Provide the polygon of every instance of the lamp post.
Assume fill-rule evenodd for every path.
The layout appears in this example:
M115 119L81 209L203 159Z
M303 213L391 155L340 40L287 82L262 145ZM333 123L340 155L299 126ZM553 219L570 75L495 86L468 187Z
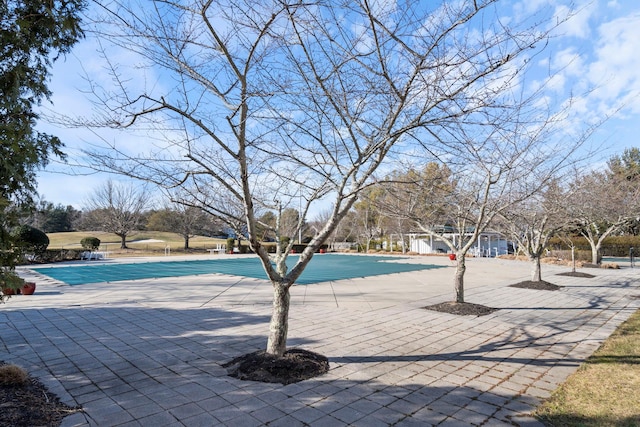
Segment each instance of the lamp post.
M299 197L299 209L298 214L299 212L298 225L299 225L298 230L298 244L302 244L302 188L300 188Z

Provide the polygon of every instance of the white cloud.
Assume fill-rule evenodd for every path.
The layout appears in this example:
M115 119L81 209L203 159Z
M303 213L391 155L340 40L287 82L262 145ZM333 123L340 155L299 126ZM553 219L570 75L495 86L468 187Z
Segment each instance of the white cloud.
M572 7L565 5L557 5L554 17L556 19L561 20L570 15L569 19L560 26L559 31L566 36L575 37L585 39L592 36L590 21L593 16L597 11L599 2L590 0L586 1L583 0Z
M584 74L585 65L582 57L576 53L574 46L555 52L551 57L540 60L537 64L540 70L544 70L545 79L537 80L536 85L531 88L539 91L542 88L560 95L577 89L577 85L584 86L584 84L580 85L580 79Z
M528 0L514 4L514 13L518 16L528 16L533 14L548 6L550 2L549 0Z
M561 71L568 76L581 76L584 71L584 62L580 55L576 52L574 47L569 47L571 48L564 49L555 54L552 59L551 66L554 71Z
M640 113L640 101L637 97L640 93L640 57L637 53L638 41L640 37L640 12L632 15L622 17L602 24L598 29L598 39L594 52L596 60L588 66L588 80L597 87L594 95L601 102L609 104L621 103L627 103L626 109L635 114Z
M548 98L554 95L560 99L565 98L563 105L571 105L568 127L582 127L588 123L596 123L613 114L618 121L618 127L609 126L610 120L601 125L600 137L609 138L620 129L620 120L626 121L627 126L637 128L637 115L640 111L640 59L637 54L637 42L640 38L640 13L611 4L609 8L604 8L605 0L600 0L590 4L564 26L560 28L556 37L551 39L550 56L537 62L539 82L545 82L542 90ZM616 143L621 146L629 145L626 140L616 139ZM625 137L633 134L626 132Z

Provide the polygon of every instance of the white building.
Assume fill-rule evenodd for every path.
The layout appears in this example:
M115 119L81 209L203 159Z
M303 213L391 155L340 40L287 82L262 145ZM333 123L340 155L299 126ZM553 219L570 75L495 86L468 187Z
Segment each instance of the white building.
M477 257L494 257L498 255L503 255L513 250L510 244L503 235L497 232L489 231L485 231L479 235L468 253ZM410 251L423 254L451 253L449 246L443 240L429 235L413 233L409 234L410 240ZM444 237L452 240L457 243L456 239L460 237L458 233L444 233ZM464 235L468 238L473 233L467 233Z

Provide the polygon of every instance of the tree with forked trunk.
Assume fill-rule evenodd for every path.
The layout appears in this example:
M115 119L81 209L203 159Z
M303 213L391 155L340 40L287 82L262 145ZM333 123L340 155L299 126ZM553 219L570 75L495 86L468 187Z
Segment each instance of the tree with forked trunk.
M582 159L576 152L583 146L597 126L589 126L569 145L561 137L569 103L554 114L546 107L540 108L538 100L542 93L538 90L525 96L521 94L514 98L511 108L497 111L474 113L474 123L453 121L437 131L431 130L432 134L440 143L437 150L425 146L425 156L447 161L433 160L421 170L412 169L404 173L397 173L381 183L393 197L404 197L406 201L400 204L406 207L392 214L410 218L421 232L445 243L451 252L456 255L456 268L454 276L455 302L464 303L464 279L467 253L477 244L479 238L498 218L516 206L527 203L550 185L559 173ZM542 250L539 241L535 250Z
M460 122L482 110L500 108L506 92L527 63L522 57L536 51L534 47L547 36L534 20L500 22L497 1L445 2L436 6L410 1L399 6L366 0L332 2L212 0L171 1L155 2L152 8L132 1L117 0L102 6L100 15L93 18L93 33L100 37L113 86L105 87L94 81L92 88L102 114L76 123L128 130L142 129L153 141L133 148L122 141L108 143L89 152L92 168L120 173L170 188L182 187L188 194L180 202L202 209L226 222L243 223L250 247L260 259L274 290L273 307L266 352L280 357L286 350L290 289L322 244L329 238L354 205L360 192L372 183L374 172L394 154L407 150L428 128L437 131L453 120ZM299 212L297 227L288 233L298 233L312 208L321 204L332 206L305 250L290 269L285 262L296 234L271 257L260 240L259 212L295 209ZM140 59L130 70L111 53L119 47Z
M559 180L553 180L539 193L534 195L530 198L501 212L496 228L512 239L516 244L518 251L524 253L532 263L532 272L531 281L538 282L542 281L541 260L546 249L549 239L563 230L567 229L573 222L568 213L565 206L567 194L560 186Z
M610 165L610 169L603 171L592 171L576 175L572 181L570 195L565 201L570 216L573 220L578 231L590 244L592 255L592 261L594 265L600 264L602 255L600 249L605 239L640 219L640 187L636 179L628 179L624 174L620 174Z
M222 234L222 228L221 224L211 220L211 216L204 212L198 208L175 203L167 204L164 208L155 211L150 214L146 225L146 229L160 231L177 233L183 238L184 242L183 249L186 251L190 249L190 242L191 238L199 235L214 235L218 236Z

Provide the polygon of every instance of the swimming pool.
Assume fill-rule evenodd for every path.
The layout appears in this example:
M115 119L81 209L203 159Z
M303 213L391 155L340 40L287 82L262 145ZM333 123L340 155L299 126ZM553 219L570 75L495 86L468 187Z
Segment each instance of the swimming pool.
M34 271L71 285L155 278L172 277L219 273L261 279L268 279L257 256L207 260L199 260L105 264L59 267L32 267ZM388 274L441 268L442 266L423 264L402 263L403 257L365 256L334 254L315 255L301 276L295 283L300 284L310 284L331 281ZM297 260L297 256L289 256L288 264L291 268Z

